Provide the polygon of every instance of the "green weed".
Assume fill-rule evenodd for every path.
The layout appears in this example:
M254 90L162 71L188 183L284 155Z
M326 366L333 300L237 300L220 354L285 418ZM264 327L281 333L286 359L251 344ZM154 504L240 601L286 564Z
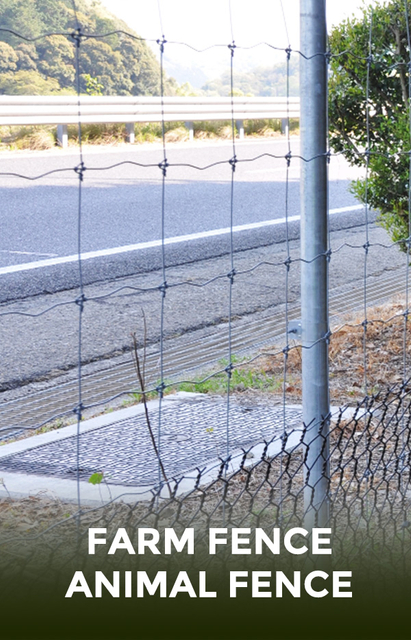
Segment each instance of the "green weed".
M103 482L104 474L101 472L96 472L92 474L89 479L88 482L94 485L96 485L101 484L102 480Z
M280 390L282 385L282 379L267 375L263 370L247 368L244 366L235 367L235 364L241 364L246 359L233 356L232 361L234 368L232 369L230 379L226 371L221 372L221 367L227 367L229 361L223 360L218 361L220 366L218 372L209 374L209 376L202 376L199 381L188 381L180 384L177 390L189 392L223 394L227 392L228 382L232 391L243 391L249 389L274 392Z

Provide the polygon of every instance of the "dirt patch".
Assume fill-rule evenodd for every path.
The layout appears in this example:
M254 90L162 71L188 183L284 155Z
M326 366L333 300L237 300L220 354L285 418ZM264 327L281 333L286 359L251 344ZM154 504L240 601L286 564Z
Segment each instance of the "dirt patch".
M364 317L358 314L344 317L342 324L334 328L329 345L329 383L331 403L341 405L361 401L366 394L371 395L376 393L380 390L400 382L407 377L407 371L404 372L404 365L409 368L411 353L411 327L407 316L404 312L405 305L400 302L383 304L369 311L365 324ZM276 345L262 351L262 357L250 368L262 371L267 375L279 377L283 375L285 360L286 367L285 393L288 402L301 401L302 390L301 383L302 347L290 342L291 348L286 359L283 353L276 355L269 355L282 350L282 346Z

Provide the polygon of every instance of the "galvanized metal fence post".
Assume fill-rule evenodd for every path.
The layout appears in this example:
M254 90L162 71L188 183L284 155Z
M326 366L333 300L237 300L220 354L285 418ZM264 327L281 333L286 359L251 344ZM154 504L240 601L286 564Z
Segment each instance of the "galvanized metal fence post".
M326 525L329 517L328 495L329 491L329 442L328 437L329 423L328 348L328 225L327 216L328 200L327 149L327 67L326 0L300 0L301 55L301 155L304 159L301 164L301 281L302 353L303 419L308 428L305 437L306 457L304 487L305 525L308 530Z

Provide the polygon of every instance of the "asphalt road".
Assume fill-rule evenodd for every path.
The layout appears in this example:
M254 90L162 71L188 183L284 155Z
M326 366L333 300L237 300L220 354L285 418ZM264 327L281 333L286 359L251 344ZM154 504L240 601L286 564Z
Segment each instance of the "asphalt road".
M79 280L77 256L79 245L83 255L83 279L88 284L155 270L162 265L161 237L164 224L166 266L170 267L226 254L230 249L231 202L233 206L234 251L249 249L283 241L285 237L285 216L299 217L299 139L291 140L292 161L287 175L285 155L288 151L286 140L280 139L237 142L235 150L238 161L234 175L233 200L231 194L233 146L230 142L203 142L168 145L166 153L169 165L166 172L163 204L163 177L159 164L164 159L161 144L99 150L85 148L83 157L85 169L81 186L81 239L79 244L79 176L74 170L80 163L79 150L4 154L0 158L0 181L2 197L2 233L0 239L0 302L77 287ZM364 224L364 215L349 190L350 181L357 174L340 158L333 158L330 165L330 195L331 225L334 230ZM299 222L296 218L289 225L289 238L299 237Z
M284 313L284 300L298 306L300 286L299 240L289 242L289 251L292 262L288 273L284 265L288 255L286 242L240 252L234 255L235 276L230 300L230 282L227 275L231 268L229 255L168 268L166 274L169 288L164 299L159 288L163 277L161 270L85 286L86 299L82 316L81 353L84 374L106 369L124 361L131 363L131 333L136 332L141 345L144 336L142 310L145 315L147 326L146 336L148 347L158 353L161 333L165 340L165 353L181 342L196 340L208 342L217 335L228 336L227 320L230 313L234 324L271 317ZM39 390L50 384L76 378L79 352L79 307L75 302L79 289L47 295L40 295L0 305L0 360L3 369L0 381L1 400L13 399L16 393L28 393ZM366 260L367 282L374 285L393 269L398 275L398 283L406 282L406 256L393 245L383 229L370 224L368 235L370 245L366 259L364 245L367 237L365 226L331 232L330 290L341 289L350 294L358 289L358 305L363 305L363 286Z
M85 171L81 191L81 244L86 301L82 315L81 358L87 372L130 357L131 335L135 330L142 339L142 308L147 319L147 343L156 349L162 334L168 345L195 335L205 339L218 327L227 332L227 317L238 323L249 317L266 317L283 308L284 300L299 304L299 160L292 159L288 175L288 197L286 206L286 143L282 140L237 143L237 164L233 183L234 266L237 272L230 301L230 233L232 173L229 163L233 149L229 143L171 145L167 152L169 165L165 182L164 219L167 295L162 297L161 242L162 176L157 164L162 158L161 146L97 150L84 150ZM0 389L3 401L76 375L79 352L79 327L77 242L79 199L78 177L73 169L79 162L78 150L46 153L8 154L0 158L0 179L2 186L2 233L0 237L0 359L2 366ZM366 230L364 226L364 213L347 188L357 173L340 158L333 158L330 166L331 288L363 286ZM367 275L373 281L389 269L402 269L404 258L382 230L371 224L369 230L371 244L367 259ZM288 255L285 240L285 215L294 219L289 226L289 249L292 262L289 274L284 267ZM298 139L293 139L292 153L298 155Z

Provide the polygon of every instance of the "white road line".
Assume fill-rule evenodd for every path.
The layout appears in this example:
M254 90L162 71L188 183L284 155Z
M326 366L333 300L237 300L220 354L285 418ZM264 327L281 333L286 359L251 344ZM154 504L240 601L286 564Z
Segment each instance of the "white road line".
M78 254L54 258L15 265L0 268L0 275L14 273L63 264L74 263L78 261ZM163 244L161 240L154 240L137 244L128 245L95 251L86 252L81 254L82 261L108 256L112 256L124 253L159 247ZM230 228L228 227L203 232L166 238L164 242L165 245L170 245L202 239L230 234ZM233 233L250 230L280 225L286 222L286 218L282 218L241 225L233 226ZM354 205L330 210L330 215L364 209L362 205ZM288 216L288 222L300 221L300 215Z

